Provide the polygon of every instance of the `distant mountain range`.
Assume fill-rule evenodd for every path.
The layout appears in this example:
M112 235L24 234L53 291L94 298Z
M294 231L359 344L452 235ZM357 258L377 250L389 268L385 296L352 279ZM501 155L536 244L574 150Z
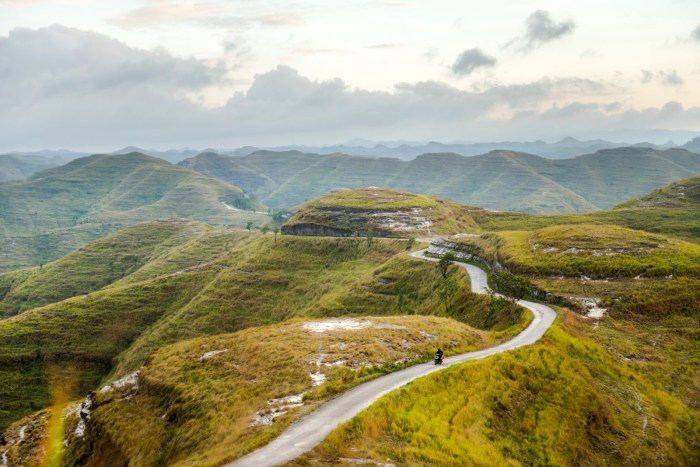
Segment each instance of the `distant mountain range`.
M622 201L642 195L671 182L700 174L700 155L681 149L660 150L641 147L628 147L602 150L570 159L552 160L526 153L498 150L480 156L466 157L452 153L424 154L410 161L393 158L382 158L337 154L327 155L290 151L283 152L259 151L243 156L234 157L212 153L204 153L184 161L180 165L239 186L273 208L288 209L337 189L376 186L435 195L445 199L491 209L537 213L581 212L609 208Z
M568 137L554 143L548 143L543 141L525 142L506 141L500 142L456 142L452 143L430 142L409 142L399 141L377 142L359 139L354 139L342 144L312 146L296 145L272 147L260 146L247 146L239 148L210 148L200 149L185 148L164 150L146 149L135 146L128 146L110 153L114 155L136 152L159 158L175 164L204 152L210 152L232 156L246 156L260 150L267 150L280 152L293 151L327 155L338 153L360 156L391 157L406 160L411 160L423 154L442 153L451 153L467 156L481 155L494 150L506 150L533 154L550 159L563 159L596 152L600 150L621 147L638 147L656 149L667 149L679 147L692 152L700 153L700 136L681 146L671 141L661 145L643 142L633 144L603 140L580 140ZM45 168L59 166L77 158L89 156L90 153L61 150L43 150L30 152L17 152L0 155L0 181L14 180L27 177Z
M472 156L479 155L496 150L504 150L529 153L550 159L559 159L572 158L580 155L593 153L599 150L621 147L639 147L657 149L667 149L679 146L671 141L662 145L658 145L646 142L632 144L599 140L580 141L570 136L554 143L548 143L543 141L525 142L504 141L500 142L454 143L429 142L425 143L379 143L373 144L367 141L354 140L345 144L322 146L289 146L257 148L253 147L245 147L232 151L219 151L224 153L241 156L250 154L260 149L279 151L286 151L295 150L327 155L337 153L362 156L392 157L404 160L411 160L423 154L442 153L452 153L464 156Z

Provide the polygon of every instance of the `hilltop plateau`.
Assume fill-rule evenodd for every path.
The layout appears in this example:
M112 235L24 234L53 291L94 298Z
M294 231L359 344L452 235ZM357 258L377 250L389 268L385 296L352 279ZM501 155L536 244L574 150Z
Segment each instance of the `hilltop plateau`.
M459 204L446 202L435 197L377 188L365 188L363 189L337 191L308 203L297 211L294 215L282 228L283 233L302 235L361 236L366 235L404 237L432 235L430 233L453 233L476 228L476 224L470 219L468 212L469 208Z

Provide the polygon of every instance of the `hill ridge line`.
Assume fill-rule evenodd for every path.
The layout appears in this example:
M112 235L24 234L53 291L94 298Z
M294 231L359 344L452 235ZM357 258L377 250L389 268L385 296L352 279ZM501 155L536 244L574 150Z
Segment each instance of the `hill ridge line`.
M288 462L309 451L318 445L334 430L341 424L349 420L370 406L384 395L422 377L451 366L468 361L481 359L537 342L549 328L556 318L556 312L547 305L521 300L517 303L532 311L535 317L529 326L514 338L493 347L445 358L442 366L427 364L419 364L372 380L355 387L342 395L322 405L315 411L294 423L276 438L266 445L226 465L228 467L258 467L279 465ZM472 292L482 294L487 292L486 272L474 265L454 262L469 274ZM424 256L425 250L420 250L409 254L414 258L430 261L438 261L437 259Z

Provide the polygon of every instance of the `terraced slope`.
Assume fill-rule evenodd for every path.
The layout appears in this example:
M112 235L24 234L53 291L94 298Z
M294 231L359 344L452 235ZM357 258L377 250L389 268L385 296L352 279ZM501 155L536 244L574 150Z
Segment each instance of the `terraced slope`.
M267 204L279 209L286 209L306 202L336 189L379 186L433 195L449 200L491 209L545 213L581 212L609 208L624 200L644 194L665 184L700 173L700 156L681 149L661 150L640 147L609 149L571 159L551 160L528 154L509 151L494 151L481 156L465 157L454 154L424 154L411 161L336 154L325 155L307 154L296 151L281 152L259 151L239 157L205 154L183 161L182 165L240 186L252 192Z
M85 295L116 283L137 282L169 273L186 270L208 262L250 237L244 232L216 229L198 222L181 219L168 219L141 224L123 229L104 238L88 244L69 254L40 268L26 269L0 274L0 318L75 296Z
M127 225L168 217L183 217L207 222L212 224L245 226L249 220L259 225L269 222L270 217L253 211L267 211L263 205L237 187L170 164L162 160L136 153L110 156L97 155L75 160L66 165L41 172L26 180L0 184L0 253L3 257L0 267L0 271L44 263L61 256L81 244Z

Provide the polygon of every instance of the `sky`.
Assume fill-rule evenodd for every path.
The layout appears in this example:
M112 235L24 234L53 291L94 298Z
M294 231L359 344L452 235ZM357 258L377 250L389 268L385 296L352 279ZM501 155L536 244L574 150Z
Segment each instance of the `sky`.
M554 140L568 136L626 141L684 142L700 130L700 3L696 0L483 1L321 0L214 0L204 1L142 0L0 0L0 151L60 148L101 151L131 145L150 148L266 146L296 144L333 144L356 138L375 140L440 141Z

